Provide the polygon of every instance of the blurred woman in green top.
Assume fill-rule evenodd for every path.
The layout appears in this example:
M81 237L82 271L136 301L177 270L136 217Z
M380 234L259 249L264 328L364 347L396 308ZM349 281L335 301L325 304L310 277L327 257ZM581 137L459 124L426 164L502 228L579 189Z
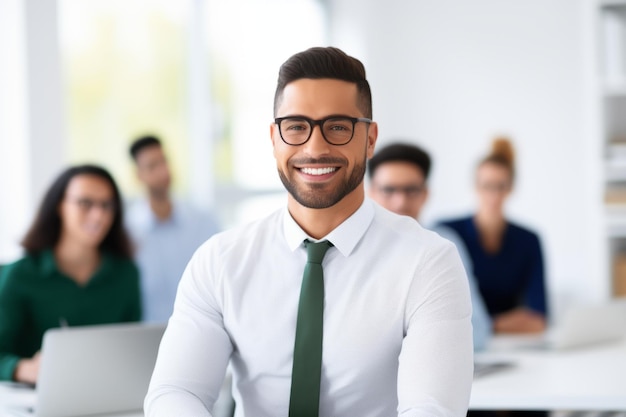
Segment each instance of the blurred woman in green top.
M40 208L22 243L27 255L18 261L3 268L0 277L0 379L36 384L41 354L46 352L40 352L43 335L50 328L69 325L74 326L135 321L140 319L140 299L138 271L131 259L131 243L123 227L122 208L120 193L111 175L103 168L91 164L68 168L57 178L45 194Z

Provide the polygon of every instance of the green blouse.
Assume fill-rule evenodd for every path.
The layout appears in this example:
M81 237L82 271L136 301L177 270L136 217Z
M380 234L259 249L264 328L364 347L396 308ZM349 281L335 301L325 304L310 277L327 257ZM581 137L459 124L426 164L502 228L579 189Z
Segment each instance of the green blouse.
M138 271L133 261L108 254L103 254L100 267L91 278L86 285L80 285L58 270L52 250L48 250L34 255L30 255L3 267L0 276L0 380L11 380L17 363L22 358L31 358L41 347L43 336L46 330L64 325L75 326L123 322L140 321L141 309Z

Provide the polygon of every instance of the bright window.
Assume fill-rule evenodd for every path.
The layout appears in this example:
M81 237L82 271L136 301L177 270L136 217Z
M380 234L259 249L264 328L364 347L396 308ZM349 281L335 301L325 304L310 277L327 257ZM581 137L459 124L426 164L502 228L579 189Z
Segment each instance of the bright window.
M315 0L234 0L60 0L59 8L62 50L65 74L69 160L75 163L96 162L109 167L127 196L137 195L139 191L128 155L128 146L132 139L143 133L155 133L163 139L173 168L177 193L189 198L211 187L213 204L227 225L257 218L285 200L270 196L284 193L276 172L269 137L274 89L280 64L292 54L310 47L327 44L324 8ZM206 177L202 191L195 185L198 175ZM198 115L206 118L206 129L198 129Z

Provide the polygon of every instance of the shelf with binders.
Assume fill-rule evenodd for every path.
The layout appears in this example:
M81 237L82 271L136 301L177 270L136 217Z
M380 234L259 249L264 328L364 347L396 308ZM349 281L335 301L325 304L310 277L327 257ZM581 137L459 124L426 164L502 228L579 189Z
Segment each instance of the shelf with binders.
M610 142L607 146L606 151L606 155L604 163L604 177L607 184L607 189L612 187L618 189L626 187L626 141L621 141L619 142Z
M626 1L619 1L605 1L601 2L600 24L601 42L601 65L602 77L608 93L616 92L621 93L626 83Z
M621 189L626 188L626 94L622 95L617 95L605 96L603 102L604 118L603 122L605 139L604 166L605 181L607 185L607 197L606 202L610 204L615 202L613 196L615 190L621 195ZM618 196L615 198L622 199Z
M622 95L615 95L605 96L603 101L604 119L604 124L605 136L607 140L607 157L619 156L626 157L626 94Z
M611 278L611 293L614 297L626 295L626 0L598 0L598 42L599 96L599 106L601 111L602 145L604 152L603 164L604 172L604 214L605 235L608 245L607 259Z
M610 204L605 205L606 223L605 221L606 233L610 238L622 238L626 239L626 203Z
M613 297L622 297L626 296L626 237L622 237L620 238L612 238L610 244L611 256L610 258L612 263L611 267L612 271L612 293Z

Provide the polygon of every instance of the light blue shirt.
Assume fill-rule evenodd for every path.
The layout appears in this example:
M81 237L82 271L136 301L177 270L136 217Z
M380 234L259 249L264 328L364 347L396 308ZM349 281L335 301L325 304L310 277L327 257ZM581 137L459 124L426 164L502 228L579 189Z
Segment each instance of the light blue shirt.
M178 285L181 276L189 260L195 251L201 244L218 231L217 224L209 212L203 212L192 207L178 202L174 203L171 217L165 221L160 221L151 210L148 201L143 200L132 204L128 210L126 223L136 246L135 259L140 271L143 314L143 320L149 322L166 322L171 315Z
M472 318L474 350L483 350L486 346L493 333L492 328L492 322L481 295L475 278L473 274L473 268L471 259L468 254L464 243L453 229L440 225L430 228L444 238L454 243L456 247L468 277L472 307Z

